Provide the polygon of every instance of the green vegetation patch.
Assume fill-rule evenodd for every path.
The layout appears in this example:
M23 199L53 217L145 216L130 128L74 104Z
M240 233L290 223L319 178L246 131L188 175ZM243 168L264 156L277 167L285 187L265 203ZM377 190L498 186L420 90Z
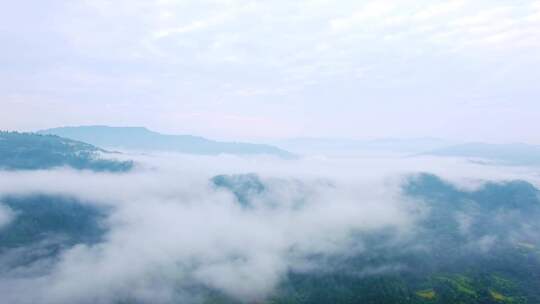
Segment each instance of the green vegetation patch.
M502 294L501 293L491 289L489 291L490 296L495 300L501 302L511 303L512 301L513 300L509 297L507 297Z
M492 280L492 286L500 290L512 290L516 288L516 284L510 280L502 277L503 276L497 275L493 275L491 276Z
M456 290L461 293L466 294L470 296L474 297L478 296L472 285L472 280L469 278L463 275L451 275L449 276L438 276L436 279L442 282L448 283L450 285Z
M418 296L425 299L432 300L436 298L436 292L432 289L429 289L425 290L417 291L416 294Z

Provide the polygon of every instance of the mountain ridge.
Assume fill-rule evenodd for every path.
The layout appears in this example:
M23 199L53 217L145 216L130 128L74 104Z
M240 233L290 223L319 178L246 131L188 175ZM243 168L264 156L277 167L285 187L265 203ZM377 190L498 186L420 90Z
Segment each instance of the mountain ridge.
M497 163L509 165L540 165L540 146L521 143L496 144L477 142L470 142L437 149L422 153L421 155L427 155L447 157L463 157L485 159L496 162Z
M227 154L245 155L262 154L266 154L276 156L283 158L294 158L297 156L292 153L272 145L237 142L216 141L199 136L189 135L184 135L164 134L150 130L145 127L115 127L100 125L93 125L91 126L71 126L40 130L36 132L39 134L51 134L85 142L103 147L118 148L138 150L168 151L192 154L208 155Z
M25 170L48 169L58 167L67 166L76 169L87 169L97 171L101 171L122 172L131 170L134 165L132 161L121 161L113 159L103 158L103 154L108 154L113 153L99 147L80 141L69 139L54 135L39 134L33 133L7 132L0 131L0 170Z

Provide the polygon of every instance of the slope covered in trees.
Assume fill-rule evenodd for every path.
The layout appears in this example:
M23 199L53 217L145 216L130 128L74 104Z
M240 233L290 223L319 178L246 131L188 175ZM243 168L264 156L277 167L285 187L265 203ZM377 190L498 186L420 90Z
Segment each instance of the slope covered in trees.
M432 174L417 174L409 177L402 187L403 194L410 199L412 204L422 204L428 212L418 224L412 238L397 240L391 231L357 236L357 242L365 247L363 251L349 255L320 256L314 255L310 260L319 269L315 271L300 271L291 269L280 285L277 292L268 299L268 303L469 303L540 303L540 241L535 233L539 228L540 207L539 190L526 181L489 182L474 191L465 191ZM256 199L257 195L264 195L264 183L254 175L240 176L234 175L215 178L212 182L218 187L230 191L242 206L249 205L249 199ZM209 303L235 303L222 295L214 297Z
M0 132L0 169L9 170L24 170L47 169L66 166L78 169L87 169L95 171L103 171L120 172L130 170L133 166L133 162L129 161L122 161L106 158L104 156L113 154L89 144L60 137L51 135L42 135L30 133L6 132Z

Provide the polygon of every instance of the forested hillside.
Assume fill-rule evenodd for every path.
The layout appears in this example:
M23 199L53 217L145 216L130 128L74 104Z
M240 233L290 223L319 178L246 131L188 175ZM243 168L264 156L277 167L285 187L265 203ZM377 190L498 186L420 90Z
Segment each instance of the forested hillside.
M71 167L77 169L86 169L96 171L105 171L120 172L130 170L133 166L133 162L129 161L121 161L109 158L113 154L89 144L60 137L51 135L42 135L30 133L8 132L0 132L0 169L9 170L25 170L46 169L58 167Z
M513 181L497 183L490 182L473 191L462 190L432 174L411 175L403 185L403 193L411 199L411 204L426 204L427 210L412 238L399 239L392 231L382 231L370 235L360 234L356 236L358 243L365 246L364 250L350 255L320 256L314 255L311 259L319 271L305 271L291 270L281 284L276 294L269 299L269 303L487 303L540 303L540 241L535 233L539 228L540 208L539 191L529 183L522 181ZM265 184L255 175L216 176L213 181L216 187L229 190L242 206L250 206L250 201L264 196ZM210 303L227 303L232 300L216 296Z

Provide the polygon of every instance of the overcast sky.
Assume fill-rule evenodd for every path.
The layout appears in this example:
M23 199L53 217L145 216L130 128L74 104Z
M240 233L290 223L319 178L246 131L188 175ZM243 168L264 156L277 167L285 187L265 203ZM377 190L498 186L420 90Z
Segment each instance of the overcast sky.
M467 140L540 142L540 1L457 0L453 1L345 1L323 0L281 1L175 1L97 0L93 1L22 0L4 2L0 11L0 129L30 130L66 125L100 124L145 126L161 132L195 134L216 138L243 139L296 137L301 136L362 138L431 136Z

